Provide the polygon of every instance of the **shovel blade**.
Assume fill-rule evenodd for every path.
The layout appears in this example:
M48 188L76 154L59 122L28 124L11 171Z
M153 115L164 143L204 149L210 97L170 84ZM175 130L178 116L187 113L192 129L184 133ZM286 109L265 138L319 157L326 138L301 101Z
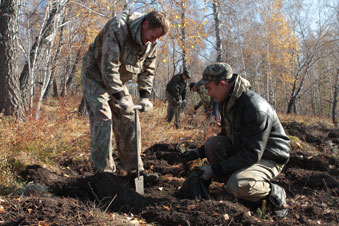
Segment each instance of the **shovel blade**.
M144 180L143 176L138 176L140 177L136 177L135 180L135 184L136 192L140 194L140 195L144 195Z

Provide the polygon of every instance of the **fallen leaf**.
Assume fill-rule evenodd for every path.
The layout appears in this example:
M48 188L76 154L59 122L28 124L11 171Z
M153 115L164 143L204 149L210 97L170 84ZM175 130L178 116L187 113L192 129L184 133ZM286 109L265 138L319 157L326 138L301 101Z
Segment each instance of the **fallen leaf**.
M48 226L48 224L47 223L43 221L39 221L38 224L38 226Z
M0 206L0 213L5 213L6 212L3 206L1 204Z
M189 211L197 207L195 206L197 205L191 204L193 205L188 205L187 207L187 211L188 209Z
M228 214L224 214L223 216L224 220L229 220L230 219Z
M169 210L171 209L167 206L163 206L163 207L165 210Z

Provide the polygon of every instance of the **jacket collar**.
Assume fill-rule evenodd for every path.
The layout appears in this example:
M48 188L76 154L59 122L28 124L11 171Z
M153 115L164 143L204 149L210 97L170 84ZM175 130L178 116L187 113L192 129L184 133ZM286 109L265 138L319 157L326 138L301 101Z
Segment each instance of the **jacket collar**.
M224 103L226 106L226 112L229 112L233 107L236 101L242 94L243 93L247 91L251 86L249 81L243 78L239 75L237 75L237 78L236 78L234 83L226 100Z
M142 43L141 34L141 30L142 24L145 19L146 15L144 14L137 13L133 13L129 15L128 20L128 26L132 39L137 45L141 46L145 45Z

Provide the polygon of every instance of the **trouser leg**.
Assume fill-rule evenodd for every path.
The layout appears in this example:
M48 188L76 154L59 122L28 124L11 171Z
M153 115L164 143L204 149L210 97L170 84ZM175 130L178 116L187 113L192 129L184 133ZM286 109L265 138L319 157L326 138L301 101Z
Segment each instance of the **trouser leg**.
M172 95L167 92L166 91L166 96L168 101L167 114L167 120L170 124L171 120L172 122L173 116L177 117L176 114L178 107L178 105L176 101Z
M105 89L98 84L94 81L86 78L85 74L85 70L83 68L82 74L82 78L83 94L86 101L90 124L90 148L92 160L95 165L99 171L110 172L116 172L116 167L112 155L112 125L111 110L108 104L109 97Z
M244 199L250 201L255 202L265 198L270 194L271 188L269 181L276 177L281 171L284 165L279 165L271 161L262 159L257 163L247 168L239 170L232 174L228 180L225 187L228 192L232 194L236 197Z
M271 161L262 159L257 163L247 168L241 169L233 173L228 179L226 183L225 187L228 192L232 194L236 197L244 199L250 201L255 202L267 197L270 193L271 190L270 186L269 181L276 177L282 170L283 166L275 163ZM220 162L226 159L235 154L233 150L232 143L227 137L223 136L216 136L210 138L205 144L206 155L210 163L212 164L215 162Z
M115 136L117 149L119 155L121 166L124 170L129 171L136 169L136 154L137 156L136 149L136 143L138 146L139 150L141 150L141 131L139 117L135 123L135 113L131 114L125 114L121 109L117 101L113 100L109 102L112 110L113 126L113 131ZM128 99L130 105L134 105L132 99L127 90L125 86L124 87L125 96L129 98ZM139 169L143 171L143 163L139 154ZM137 123L137 140L136 142L135 124Z

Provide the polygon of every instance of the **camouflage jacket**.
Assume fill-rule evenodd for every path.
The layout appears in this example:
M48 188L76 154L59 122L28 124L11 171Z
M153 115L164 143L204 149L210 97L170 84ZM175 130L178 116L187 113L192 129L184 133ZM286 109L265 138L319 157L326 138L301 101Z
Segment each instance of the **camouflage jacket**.
M176 99L176 101L183 100L187 99L186 98L186 90L187 84L186 80L183 79L182 73L181 73L174 75L171 79L167 84L166 87L166 91Z
M156 43L153 44L149 42L145 44L142 43L141 36L141 29L142 23L146 16L138 13L127 14L126 12L118 16L111 19L107 23L97 36L89 48L83 59L83 63L87 73L87 77L96 81L106 87L107 90L110 95L123 91L122 85L129 80L136 79L139 90L143 90L150 94L152 89L155 66L156 54Z
M197 105L201 106L202 105L203 105L205 109L211 109L212 107L213 100L208 96L206 88L205 89L204 85L203 85L198 87L198 91L197 91L200 97L200 101Z

